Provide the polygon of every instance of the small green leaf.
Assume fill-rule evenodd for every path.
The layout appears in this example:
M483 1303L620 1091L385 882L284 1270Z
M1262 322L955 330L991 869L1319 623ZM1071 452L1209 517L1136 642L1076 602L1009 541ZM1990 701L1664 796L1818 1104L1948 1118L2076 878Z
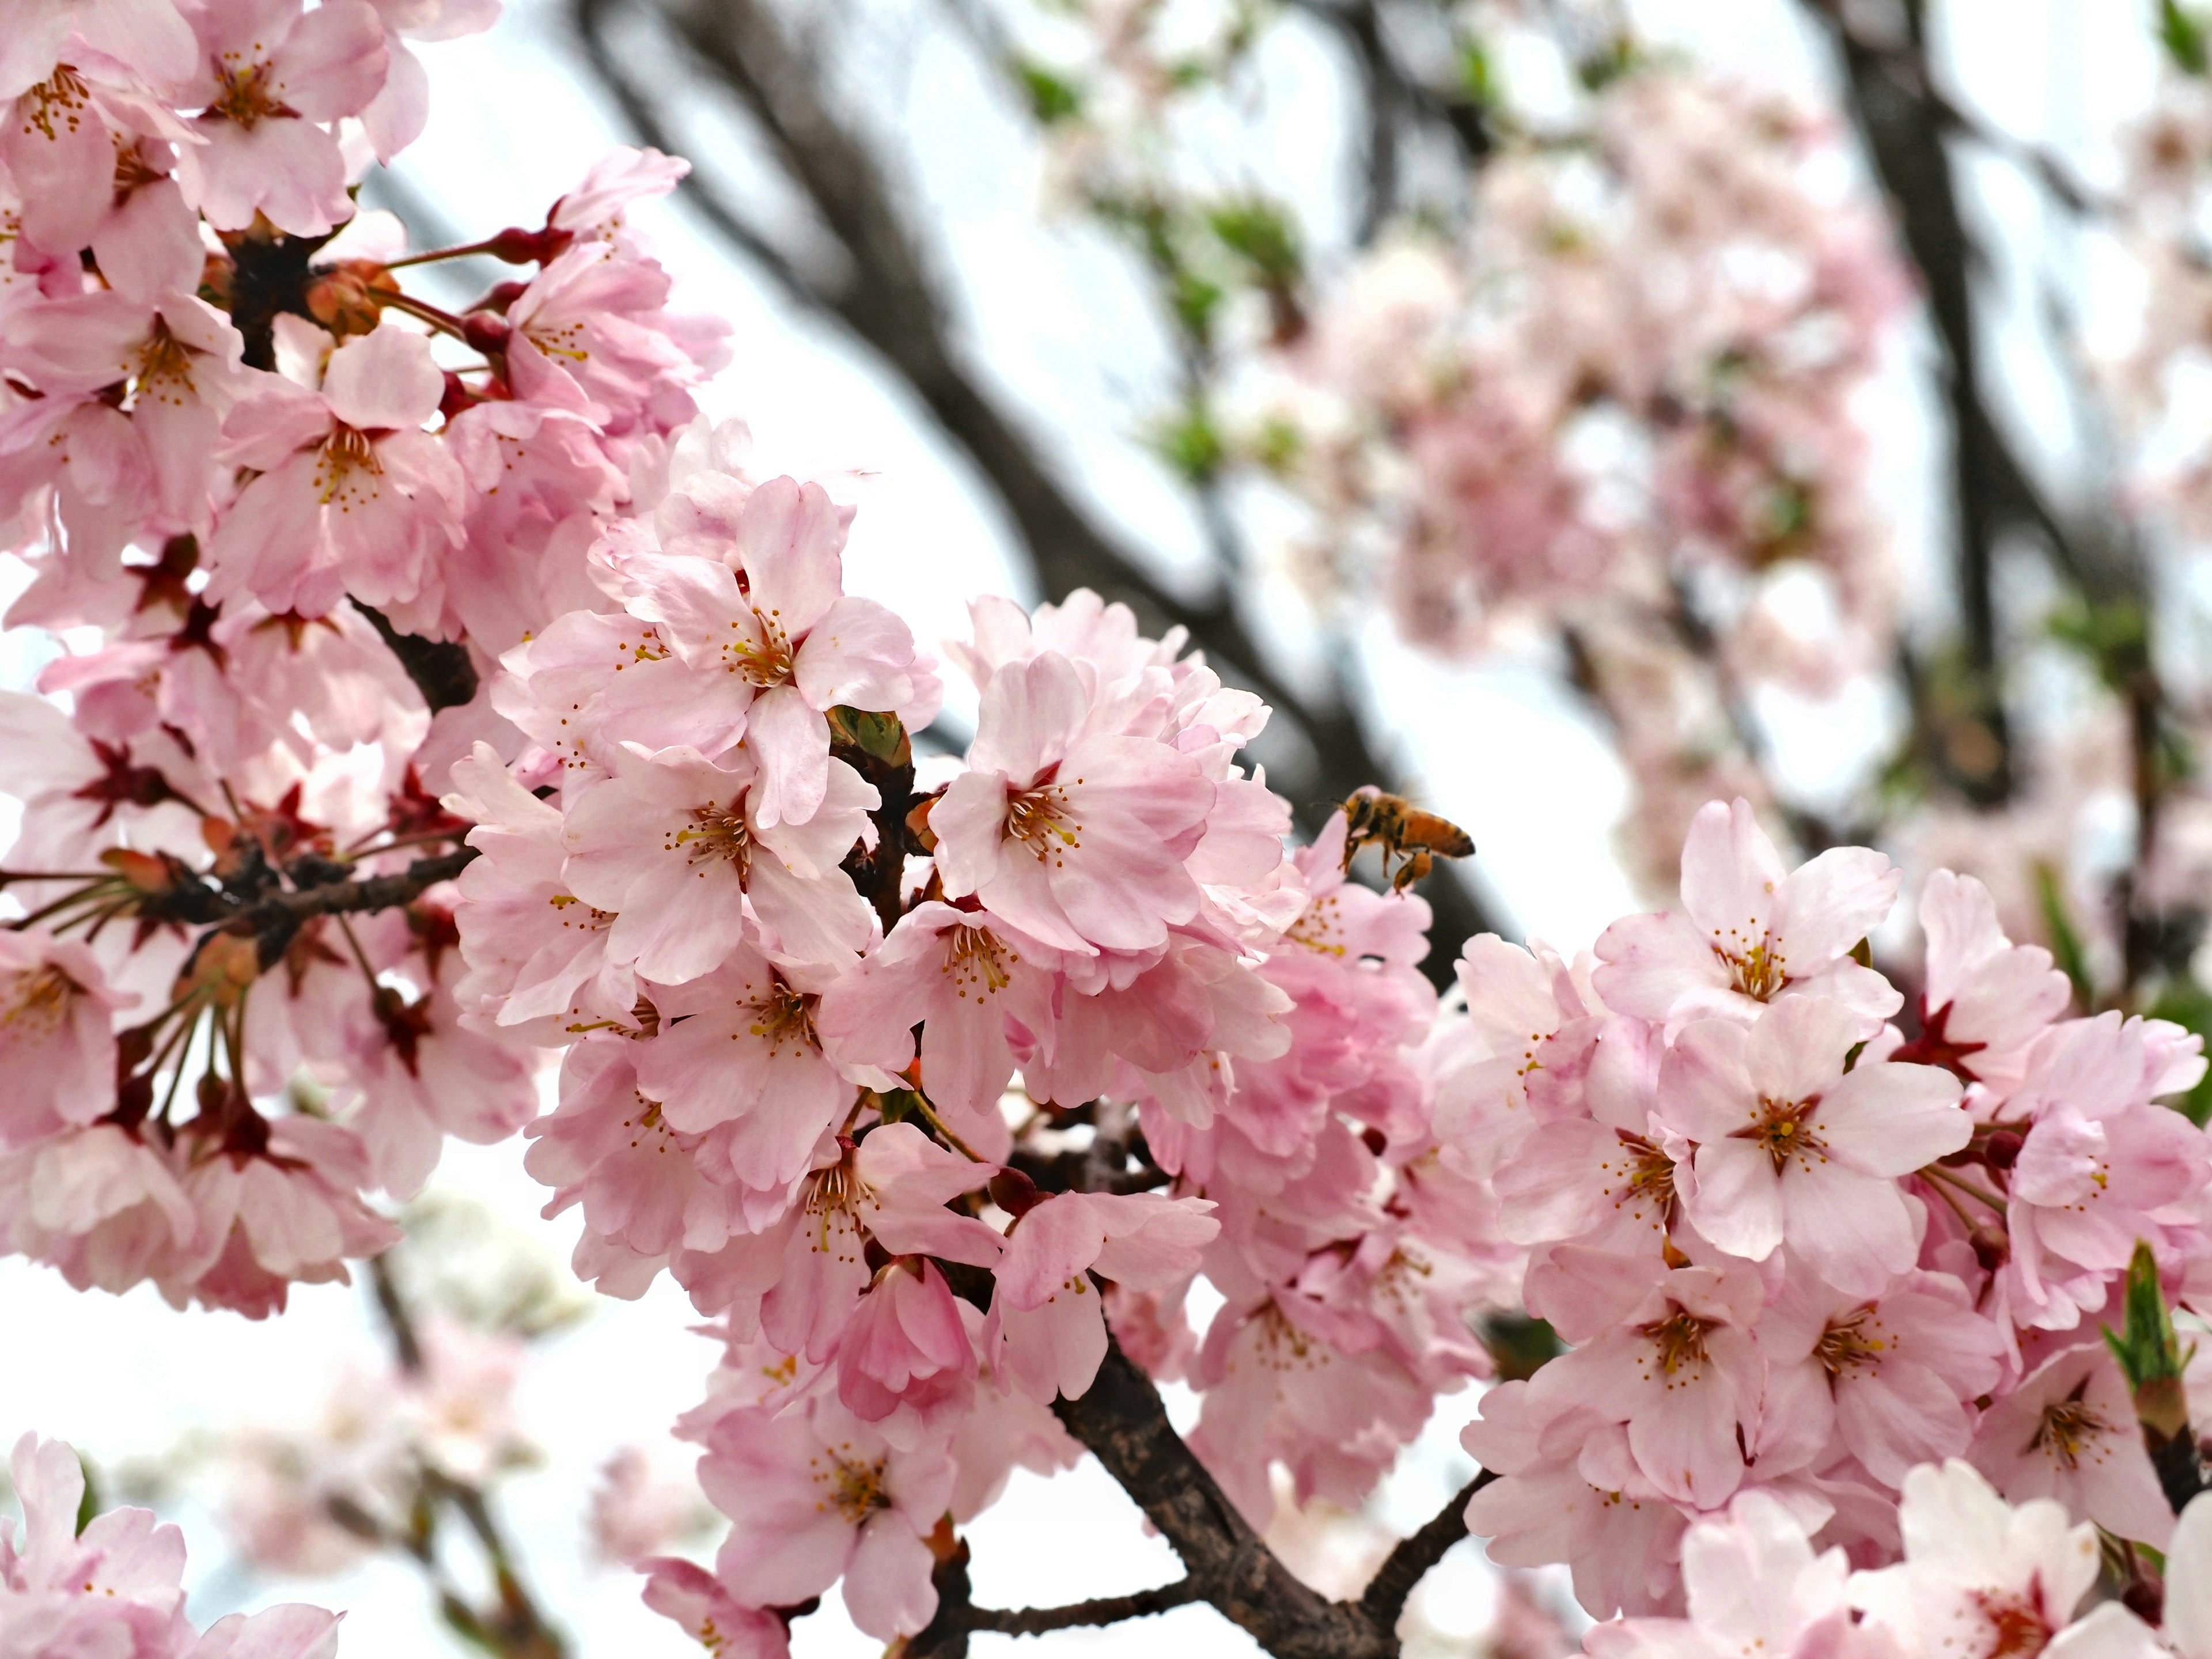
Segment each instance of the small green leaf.
M83 1488L75 1522L75 1533L80 1536L100 1510L97 1480L93 1466L80 1450L76 1455L83 1477Z
M1079 87L1035 63L1017 60L1012 69L1030 106L1030 113L1040 125L1049 126L1074 119L1082 113L1083 94Z
M1498 88L1495 72L1484 46L1479 40L1462 43L1459 56L1459 80L1468 100L1480 107L1489 108L1497 101Z
M2205 26L2184 10L2176 0L2160 0L2159 24L2160 40L2173 65L2185 74L2203 77L2212 66L2212 54L2209 54Z
M1499 1381L1520 1381L1533 1376L1543 1364L1565 1352L1565 1346L1547 1322L1522 1315L1498 1313L1483 1319L1476 1334L1492 1360Z
M1280 286L1297 281L1303 266L1297 234L1283 211L1271 203L1253 199L1218 207L1206 215L1207 226L1220 242L1249 267L1254 276L1263 286Z
M2169 1020L2204 1038L2212 1045L2212 994L2192 977L2185 975L2167 981L2147 1012L2154 1018ZM2169 1103L2202 1128L2212 1116L2212 1071L2185 1095Z
M1253 455L1259 465L1273 473L1285 472L1297 459L1304 447L1304 434L1293 422L1279 417L1271 417L1262 424L1255 440Z
M1158 439L1158 450L1170 466L1194 484L1206 483L1218 473L1225 459L1225 446L1208 412L1202 407L1188 408L1164 427Z
M2069 919L2057 873L2050 865L2039 863L2035 870L2036 890L2057 962L2073 985L2076 1001L2083 1010L2094 1010L2094 988L2084 943Z

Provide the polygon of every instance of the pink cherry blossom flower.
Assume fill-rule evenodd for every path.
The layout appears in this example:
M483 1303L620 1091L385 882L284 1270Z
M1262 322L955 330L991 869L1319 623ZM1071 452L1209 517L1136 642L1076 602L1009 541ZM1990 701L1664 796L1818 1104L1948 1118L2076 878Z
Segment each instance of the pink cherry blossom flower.
M666 1121L659 1103L640 1089L632 1046L622 1037L600 1037L572 1047L562 1069L560 1105L526 1129L534 1143L523 1161L527 1171L554 1191L548 1216L581 1203L589 1233L620 1241L643 1257L660 1258L680 1248L712 1251L721 1247L740 1224L741 1194L728 1183L715 1180L702 1164L699 1137L678 1134Z
M896 1258L877 1273L845 1328L837 1355L837 1397L856 1417L878 1423L904 1408L931 1425L963 1413L972 1405L976 1372L975 1354L957 1304L937 1266L925 1258Z
M115 1081L114 1012L137 999L111 991L99 961L84 945L35 929L0 931L0 1060L15 1079L0 1117L0 1148L18 1148L56 1133L66 1124L88 1124L112 1108Z
M2144 1446L2131 1395L2112 1354L2100 1342L2057 1353L2039 1365L1985 1413L1966 1457L2011 1502L2051 1498L2063 1505L2067 1513L2124 1537L2163 1548L2175 1524Z
M714 1576L695 1564L678 1558L661 1557L641 1559L635 1564L648 1577L641 1596L647 1606L672 1620L720 1659L789 1659L788 1632L783 1622L772 1613L739 1603Z
M1496 1480L1470 1498L1465 1516L1471 1534L1486 1540L1490 1560L1505 1567L1570 1566L1577 1599L1591 1616L1648 1615L1680 1608L1681 1593L1675 1567L1687 1520L1641 1473L1620 1426L1540 1419L1528 1409L1527 1382L1501 1383L1482 1397L1480 1417L1462 1431L1462 1444Z
M1757 1279L1746 1270L1691 1267L1662 1271L1619 1324L1543 1367L1531 1382L1528 1407L1536 1420L1583 1408L1626 1426L1628 1446L1644 1475L1662 1494L1702 1509L1717 1508L1732 1495L1745 1474L1738 1431L1757 1431L1765 1367L1750 1334L1762 1301ZM1630 1282L1616 1292L1625 1299L1634 1293L1633 1275L1619 1275Z
M361 996L348 1036L347 1079L360 1093L345 1121L365 1144L377 1183L397 1198L413 1197L428 1180L447 1135L475 1145L494 1145L514 1134L538 1109L537 1066L530 1051L495 1034L465 1029L461 1007L450 987L439 985L412 998L386 984Z
M1091 730L1094 702L1074 664L1055 653L996 672L985 692L968 770L957 778L930 815L945 892L955 899L971 894L1021 932L1061 950L1087 954L1101 948L1138 951L1163 945L1169 925L1189 920L1198 910L1199 890L1181 860L1198 845L1215 791L1194 763L1159 743Z
M1966 1145L1972 1130L1956 1078L1938 1067L1863 1061L1846 1073L1843 1065L1860 1031L1858 1017L1850 1008L1826 998L1788 998L1768 1009L1748 1030L1731 1021L1701 1020L1685 1029L1662 1070L1661 1113L1698 1147L1692 1163L1697 1187L1684 1202L1700 1233L1732 1254L1762 1261L1785 1242L1840 1291L1869 1297L1912 1264L1917 1247L1912 1216L1893 1181Z
M149 1659L331 1659L339 1618L319 1608L285 1603L253 1615L231 1614L199 1634L186 1619L182 1583L186 1553L181 1533L142 1508L106 1510L78 1526L86 1486L82 1466L69 1445L27 1433L15 1443L11 1460L12 1482L24 1510L24 1531L19 1545L13 1522L0 1518L0 1622L13 1648L27 1655L114 1654Z
M215 1148L193 1161L182 1176L183 1186L199 1218L200 1248L213 1263L188 1283L165 1276L162 1291L180 1307L188 1295L210 1304L234 1307L255 1318L283 1308L289 1282L348 1281L344 1259L374 1255L398 1240L399 1229L368 1208L358 1194L371 1182L366 1150L358 1138L343 1127L296 1114L269 1124L265 1154Z
M489 1007L494 1024L549 1041L558 1040L561 1026L629 1018L637 999L635 972L607 959L606 937L615 918L579 899L563 882L562 816L517 783L489 744L478 743L469 758L451 768L454 793L445 799L449 809L476 823L467 840L483 854L459 878L460 951L471 971L455 988L455 999L465 1008Z
M2178 1059L2186 1078L2195 1073L2194 1037L2171 1055L2159 1022L2123 1018L2117 1012L2054 1026L2036 1041L2022 1081L2004 1107L2008 1120L2029 1124L2008 1176L2005 1221L2010 1252L1998 1278L1998 1291L2013 1321L2024 1326L2069 1330L2083 1311L2104 1306L2108 1277L2125 1266L2139 1239L2171 1250L2200 1237L2185 1207L2212 1180L2212 1148L2185 1119L2149 1102Z
M1002 1364L1010 1380L1042 1404L1060 1395L1077 1399L1087 1391L1108 1349L1100 1297L1090 1273L1135 1291L1158 1291L1188 1280L1199 1270L1201 1249L1221 1231L1208 1200L1166 1198L1156 1194L1116 1194L1069 1192L1049 1196L1023 1213L1009 1235L1006 1252L997 1267L993 1312L1006 1344Z
M507 652L501 660L505 672L491 687L492 707L562 763L564 781L579 786L622 769L632 743L651 751L684 746L711 758L723 757L744 729L745 701L720 695L714 677L682 659L656 625L625 615L580 611L561 616L540 634Z
M187 103L204 106L191 125L202 143L183 148L179 171L188 198L218 230L245 230L258 212L293 236L319 236L352 216L343 159L336 137L321 125L358 112L371 102L384 82L388 64L384 24L367 0L329 0L308 12L295 0L242 0L191 14L200 47L198 72L185 89Z
M1694 818L1681 856L1683 911L1629 918L1613 924L1598 941L1595 986L1609 1007L1644 1018L1672 1022L1707 1014L1748 1021L1763 1005L1784 995L1812 995L1838 1001L1859 1019L1866 1036L1900 1006L1901 997L1881 976L1851 959L1850 952L1887 915L1902 878L1886 858L1863 848L1834 848L1789 873L1748 803L1739 798L1731 806L1711 801Z
M610 956L652 980L675 984L708 973L744 938L748 909L779 960L829 965L848 962L870 937L873 917L839 863L872 829L866 814L879 804L878 792L842 761L831 762L830 790L821 811L804 824L762 825L755 814L752 787L756 775L742 752L730 768L710 762L691 749L672 748L653 755L632 754L616 775L590 787L567 811L565 880L580 898L617 916L606 943Z
M613 242L591 241L574 244L544 267L507 309L506 360L512 386L518 398L579 410L606 431L620 434L647 424L666 431L689 420L696 409L686 388L702 378L702 367L718 367L711 352L705 365L672 332L664 309L672 281L658 264Z
M118 1294L144 1279L185 1275L204 1265L199 1216L169 1160L132 1133L115 1123L97 1123L88 1127L64 1132L25 1152L0 1158L0 1232L16 1252L57 1267L73 1286Z
M892 1076L903 1073L918 1054L913 1028L919 1026L923 1091L963 1137L980 1133L994 1140L1006 1133L996 1105L1015 1069L1008 1021L1034 1034L1049 1027L1059 953L1030 940L986 910L963 910L931 899L907 912L878 949L824 991L816 1024L826 1049L842 1066L867 1066Z
M319 393L270 378L234 408L224 424L228 459L260 471L220 523L207 548L211 599L249 592L272 611L319 615L334 609L345 593L388 611L401 626L437 623L442 574L435 562L461 540L462 476L449 453L420 428L436 412L445 384L424 337L390 325L343 343L332 352ZM366 0L334 0L367 13Z
M1587 1634L1584 1650L1594 1659L1632 1659L1632 1656L1727 1659L1749 1653L1775 1656L1851 1656L1853 1659L1904 1659L1892 1637L1856 1630L1846 1589L1850 1571L1843 1550L1832 1548L1816 1557L1802 1522L1788 1505L1766 1491L1739 1492L1723 1515L1692 1525L1681 1541L1681 1569L1688 1614L1683 1620L1634 1620L1598 1626Z
M2069 982L2042 947L2015 945L2003 934L1989 889L1973 878L1939 869L1930 873L1922 890L1917 911L1927 941L1927 975L1919 1012L1923 1035L1888 1056L1891 1060L1943 1065L2001 1099L2021 1082L2034 1041L2064 1012L2073 994Z
M802 1407L778 1413L751 1407L731 1413L714 1428L699 1473L708 1498L732 1520L732 1530L717 1559L717 1577L743 1603L790 1607L823 1592L842 1577L847 1608L861 1630L883 1640L920 1631L935 1611L938 1597L930 1580L933 1561L926 1540L946 1507L956 1473L942 1437L926 1437L911 1448L896 1447L832 1399L817 1395Z
M751 945L740 944L714 972L673 988L648 988L660 1021L659 1035L637 1050L638 1087L660 1103L668 1127L687 1134L729 1127L720 1153L747 1186L763 1190L784 1187L806 1170L817 1144L842 1118L855 1094L823 1051L815 1030L816 997L788 982Z
M806 821L821 808L830 780L830 734L825 714L838 704L871 711L920 713L923 725L933 710L914 708L919 691L912 637L904 623L872 600L842 594L841 554L845 538L844 516L819 486L784 477L769 480L751 491L733 525L732 564L718 558L665 558L636 612L662 624L681 653L696 664L719 669L739 701L750 694L745 742L757 765L758 814L763 825Z
M1965 1286L1947 1275L1911 1273L1872 1301L1836 1291L1805 1268L1793 1267L1783 1291L1765 1306L1754 1334L1768 1364L1765 1420L1815 1450L1825 1446L1831 1431L1876 1480L1895 1488L1912 1465L1963 1454L1974 1431L1969 1404L1996 1387L2004 1357L2003 1338L1990 1322L1973 1310Z
M1004 1249L1000 1234L978 1219L945 1208L951 1200L985 1185L995 1166L976 1164L936 1146L910 1123L875 1126L858 1144L837 1142L833 1157L799 1182L793 1200L750 1236L734 1237L718 1254L678 1257L674 1268L702 1310L732 1310L750 1331L753 1321L782 1351L820 1365L830 1360L871 1275L864 1260L870 1238L891 1255L928 1255L979 1267L994 1266Z
M1854 1575L1850 1595L1871 1626L1892 1633L1911 1656L2086 1653L2113 1652L2086 1623L2062 1638L2080 1602L2098 1577L2100 1551L2094 1527L2072 1523L2065 1506L2042 1498L2009 1505L1972 1467L1956 1459L1917 1468L1906 1476L1899 1513L1905 1557L1899 1565ZM2114 1602L2098 1611L2133 1620Z
M1264 1528L1275 1508L1270 1470L1279 1462L1290 1471L1293 1494L1302 1505L1317 1498L1347 1507L1370 1488L1426 1419L1432 1397L1419 1379L1381 1347L1368 1321L1344 1318L1316 1300L1288 1289L1252 1295L1220 1310L1207 1332L1191 1378L1203 1393L1200 1424L1187 1438L1231 1498L1255 1527Z

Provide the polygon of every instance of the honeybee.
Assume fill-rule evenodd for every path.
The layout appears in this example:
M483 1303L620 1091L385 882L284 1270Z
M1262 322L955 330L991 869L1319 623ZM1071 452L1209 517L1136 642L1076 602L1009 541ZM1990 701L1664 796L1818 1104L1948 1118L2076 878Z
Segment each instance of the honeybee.
M1346 870L1361 848L1371 843L1382 848L1383 872L1395 891L1401 891L1431 872L1435 857L1458 858L1471 855L1475 849L1471 838L1457 824L1370 785L1355 792L1342 803L1348 823L1344 861ZM1400 861L1394 874L1393 860Z

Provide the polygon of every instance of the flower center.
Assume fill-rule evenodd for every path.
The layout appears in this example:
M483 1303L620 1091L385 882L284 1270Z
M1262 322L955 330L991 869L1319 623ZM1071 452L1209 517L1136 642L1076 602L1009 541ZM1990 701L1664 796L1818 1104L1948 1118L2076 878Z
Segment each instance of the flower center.
M1814 1356L1832 1378L1861 1366L1878 1369L1880 1357L1895 1346L1894 1339L1881 1333L1880 1326L1871 1334L1866 1328L1875 1311L1870 1306L1860 1309L1845 1319L1831 1322L1814 1348Z
M780 619L780 609L766 612L754 611L762 635L758 643L741 637L726 642L723 647L726 672L738 673L750 684L765 689L790 683L794 674L795 650ZM742 635L741 624L733 619L729 627Z
M741 880L749 871L751 838L742 812L734 802L729 806L704 805L693 809L691 827L677 830L665 837L664 851L686 850L689 861L694 866L722 860L736 866Z
M2087 1385L2087 1377L2067 1398L2047 1406L2029 1443L2029 1449L2042 1449L2069 1470L2075 1469L2082 1455L2099 1438L2112 1429L2082 1399Z
M751 1004L757 1017L748 1029L750 1035L767 1041L772 1056L781 1052L787 1042L794 1051L819 1048L812 1018L817 998L799 993L777 981L765 996Z
M52 76L25 91L18 105L23 124L21 131L27 137L34 131L50 142L78 131L89 102L88 88L70 64L57 64Z
M270 66L267 62L240 63L236 53L226 53L216 67L223 88L216 99L208 106L205 113L232 121L249 130L268 117L297 118L299 112L283 103L270 83Z
M945 958L940 972L951 978L958 997L964 1000L972 995L979 1002L1009 985L1009 967L1020 960L990 930L957 923L945 933Z
M1678 1308L1670 1316L1639 1327L1640 1334L1652 1344L1659 1370L1670 1379L1684 1370L1693 1367L1702 1369L1709 1358L1705 1336L1712 1326L1690 1312Z
M349 512L355 504L366 504L377 497L381 468L373 442L365 433L337 422L322 445L315 471L314 483L322 503L337 507L342 514Z
M1009 793L1004 837L1023 843L1041 863L1064 864L1064 851L1079 847L1082 824L1070 821L1071 803L1066 789L1053 781L1049 771L1028 790Z
M819 1509L835 1508L849 1524L858 1527L874 1513L891 1506L884 1487L885 1460L866 1462L850 1455L850 1443L835 1449L826 1448L819 1456L811 1459L815 1483L827 1487L827 1497L817 1504Z
M1656 1218L1655 1224L1665 1225L1672 1218L1676 1200L1674 1162L1665 1152L1644 1138L1625 1130L1614 1131L1623 1150L1620 1157L1601 1163L1600 1168L1607 1178L1615 1209L1632 1206L1639 1216L1648 1210Z
M82 988L59 969L48 965L15 975L0 1006L0 1028L34 1036L49 1035L65 1023Z
M164 319L157 315L149 333L139 348L136 377L138 397L179 406L196 393L190 349L175 338ZM374 465L373 452L369 453L369 465Z
M1714 928L1711 949L1729 973L1732 989L1760 1002L1771 1000L1787 982L1786 960L1757 923L1747 923L1747 932Z
M1762 1100L1751 1126L1732 1133L1730 1138L1751 1139L1767 1153L1778 1175L1793 1158L1806 1169L1826 1161L1826 1149L1815 1133L1823 1127L1811 1118L1820 1101L1816 1095L1801 1102Z
M2038 1603L2023 1597L1988 1590L1975 1590L1972 1597L1987 1625L1990 1645L1976 1659L2031 1659L2048 1644L2053 1630Z

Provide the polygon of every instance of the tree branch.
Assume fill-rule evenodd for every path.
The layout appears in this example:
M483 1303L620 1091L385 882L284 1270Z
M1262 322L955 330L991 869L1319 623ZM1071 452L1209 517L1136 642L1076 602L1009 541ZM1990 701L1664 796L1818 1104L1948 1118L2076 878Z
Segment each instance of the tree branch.
M1203 1599L1195 1580L1187 1577L1173 1583L1124 1595L1097 1598L1067 1606L1025 1609L969 1608L969 1628L1012 1635L1037 1635L1073 1627L1105 1626L1160 1613Z
M1069 1431L1089 1449L1135 1501L1182 1558L1197 1595L1243 1629L1277 1659L1392 1659L1398 1649L1394 1631L1376 1626L1360 1604L1332 1601L1297 1578L1267 1547L1174 1430L1151 1380L1111 1342L1091 1388L1079 1400L1058 1401L1054 1408Z
M1495 1470L1484 1470L1467 1484L1420 1529L1398 1544L1377 1570L1358 1604L1376 1628L1393 1632L1412 1591L1451 1547L1468 1536L1465 1513L1469 1499L1498 1477Z

